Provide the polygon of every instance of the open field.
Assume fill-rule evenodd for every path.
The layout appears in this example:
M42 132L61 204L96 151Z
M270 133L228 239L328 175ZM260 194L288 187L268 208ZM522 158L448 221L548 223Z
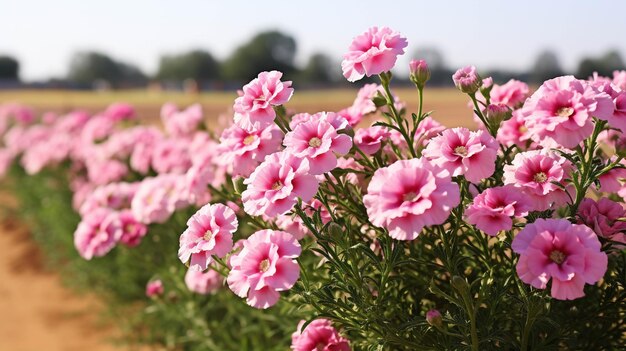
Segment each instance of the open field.
M141 119L148 120L158 117L160 106L165 102L171 101L181 105L187 105L198 102L203 105L206 116L216 117L227 112L236 96L236 92L211 92L195 94L176 92L166 92L142 90L96 92L74 91L53 91L27 90L25 91L0 91L0 103L17 102L33 107L38 111L50 111L65 112L79 108L95 112L105 107L112 102L126 102L135 106ZM447 126L472 126L471 112L467 106L467 97L455 89L427 89L425 91L425 111L434 110L433 117ZM334 90L297 91L287 107L299 112L336 111L351 105L357 90L343 89L332 89ZM404 88L394 91L398 96L408 104L409 111L417 111L417 92L413 89Z

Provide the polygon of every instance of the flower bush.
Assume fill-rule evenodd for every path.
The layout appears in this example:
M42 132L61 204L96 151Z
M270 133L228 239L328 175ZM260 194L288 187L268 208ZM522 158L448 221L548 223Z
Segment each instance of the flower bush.
M85 286L107 292L111 299L127 302L121 310L134 327L134 338L173 349L352 350L624 349L626 342L626 220L623 128L625 72L615 72L614 79L594 77L587 80L568 76L548 80L532 94L525 83L512 80L500 86L471 66L459 69L451 79L468 98L477 127L445 129L431 112L424 111L423 91L430 76L425 60L412 60L409 68L418 101L418 111L412 114L391 90L392 68L408 41L392 29L374 27L354 39L341 65L349 82L376 75L381 83L364 85L353 104L340 111L295 114L285 107L294 93L292 82L283 80L281 71L264 72L245 86L233 106L233 123L222 130L206 130L199 104L182 110L168 103L162 110L163 130L133 123L133 108L119 103L94 116L78 112L38 119L29 109L13 105L2 110L1 172L9 174L26 215L41 232L34 237ZM135 301L143 299L145 308L137 312Z

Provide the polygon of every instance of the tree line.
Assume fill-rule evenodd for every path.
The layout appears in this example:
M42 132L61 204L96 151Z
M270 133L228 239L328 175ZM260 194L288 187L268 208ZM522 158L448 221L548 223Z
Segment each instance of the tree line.
M258 34L238 47L225 59L221 61L205 50L197 49L181 53L164 55L160 58L157 71L150 76L133 64L118 60L102 52L88 51L75 53L70 61L67 76L60 80L91 88L95 82L105 82L115 87L123 86L127 84L142 85L152 81L178 84L189 79L204 85L212 84L214 88L229 82L235 86L253 79L260 71L276 69L284 72L286 78L298 81L299 85L308 84L312 86L327 86L345 83L341 78L339 62L322 52L312 54L303 67L298 67L295 62L297 47L297 41L288 34L277 31L265 31ZM589 77L595 72L601 75L611 76L613 70L624 69L625 64L618 51L610 51L598 57L586 57L581 60L576 72L566 72L562 67L556 54L552 51L546 50L538 55L533 65L525 72L494 70L482 72L486 76L492 76L496 82L513 77L530 82L541 82L550 78L568 73L573 73L580 77ZM411 57L425 59L429 64L432 73L430 85L450 85L453 68L447 64L441 51L432 47L424 47L415 51ZM0 56L0 80L19 80L19 62L14 58L7 56Z

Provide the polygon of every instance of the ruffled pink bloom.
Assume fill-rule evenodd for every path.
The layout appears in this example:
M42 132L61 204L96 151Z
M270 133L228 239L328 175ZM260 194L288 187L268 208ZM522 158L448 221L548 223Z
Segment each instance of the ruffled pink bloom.
M285 152L290 153L299 158L304 158L309 161L310 173L316 175L328 172L335 168L337 164L337 155L343 155L349 152L352 145L352 141L349 135L343 134L338 134L335 128L329 123L323 120L313 120L297 125L295 129L285 135L284 144L286 147Z
M482 85L482 81L476 71L476 68L473 66L467 66L460 68L453 74L452 78L455 85L458 89L465 93L472 94L476 92Z
M540 211L548 210L551 206L558 207L568 202L569 198L565 191L554 183L564 184L565 179L567 179L572 166L568 160L554 152L545 149L522 152L516 155L511 165L504 165L504 184L511 184L525 192L531 198L533 206L533 210Z
M202 106L199 104L194 104L190 106L185 110L179 111L176 105L171 103L166 103L161 110L161 120L165 127L165 129L169 135L177 137L188 136L197 131L203 120Z
M296 331L292 335L292 340L291 349L294 351L350 351L349 340L341 336L338 331L334 328L329 320L325 319L316 319L307 325L307 327L302 330L305 323L304 319L300 322Z
M146 286L146 291L145 293L147 297L151 298L159 296L163 294L164 292L164 288L163 284L161 280L154 280L149 282L148 282Z
M499 146L496 140L487 133L481 130L473 132L466 128L454 128L443 131L439 136L432 139L422 154L434 163L446 169L454 176L464 175L466 179L472 182L479 182L483 179L492 175L495 170L495 163Z
M622 133L626 133L626 91L619 92L621 93L616 93L613 101L614 103L614 109L613 113L609 116L607 120L610 126L616 128L620 129Z
M35 119L35 115L32 109L26 106L18 104L6 104L0 106L0 120L7 120L11 119L16 122L23 125L32 123Z
M261 163L266 156L279 150L284 135L276 125L270 125L262 129L249 131L233 124L232 126L224 130L220 138L220 143L217 152L221 155L216 161L228 170L234 176L240 175L246 177L250 175L257 165Z
M606 198L602 198L597 202L586 197L581 203L578 209L579 222L588 226L593 229L596 234L600 236L608 239L626 244L626 222L619 221L618 219L626 217L626 211L622 205Z
M362 128L357 130L354 137L354 142L364 153L368 155L372 155L376 153L381 147L383 141L389 137L389 131L387 128L379 126L374 126L367 128Z
M528 130L536 141L546 143L551 146L555 143L567 148L573 148L593 132L593 123L592 116L605 120L610 117L614 109L613 102L608 94L601 92L585 81L579 80L571 76L563 76L546 81L525 103L522 109Z
M626 91L626 70L618 71L617 70L613 72L613 78L612 83L622 91Z
M83 216L100 207L104 207L113 210L120 210L129 208L133 197L138 187L138 183L132 183L121 182L117 183L112 183L105 185L99 186L94 189L90 190L90 194L86 198L80 207L78 212Z
M290 123L290 127L293 131L298 125L306 122L315 121L317 122L322 121L329 123L337 131L347 129L350 125L347 120L338 114L333 112L319 112L314 114L304 113L300 113L292 116Z
M98 208L83 217L74 234L74 244L80 255L86 260L90 260L94 257L100 257L105 255L114 248L121 235L121 222L113 220L111 216L117 217L113 211L103 208Z
M516 270L520 279L538 289L545 289L551 279L551 297L561 300L573 300L584 296L584 285L595 283L603 277L607 267L608 259L606 254L601 251L601 245L595 233L588 226L573 224L564 219L539 219L532 223L527 225L514 239L512 243L513 250L520 255Z
M104 115L111 119L115 121L131 120L135 118L135 109L130 104L122 103L113 103L105 109Z
M248 187L242 194L242 198L245 212L251 215L264 215L270 217L285 213L290 210L300 197L305 202L310 201L317 191L319 184L317 179L309 173L309 161L305 159L300 159L289 153L282 151L268 156L244 182Z
M10 168L12 163L13 163L14 157L13 153L9 150L5 148L0 148L0 178L5 176Z
M260 129L272 124L276 114L274 110L274 106L282 105L290 99L294 92L291 81L281 81L282 73L278 71L271 71L269 72L261 72L257 77L243 87L243 94L236 99L233 107L235 112L235 123L243 129L251 130Z
M182 234L180 238L180 247L178 253L179 259L185 264L189 263L189 269L203 271L207 269L213 260L212 255L222 258L228 254L233 246L232 234L237 230L238 224L237 218L233 210L222 204L208 204L199 209L187 222L187 228Z
M489 188L475 197L471 205L466 209L465 214L467 222L474 225L479 229L491 236L495 236L499 231L506 230L511 230L513 224L512 217L515 218L526 216L531 208L530 199L511 185L499 187Z
M247 298L247 303L256 308L265 309L275 304L279 300L280 292L291 289L299 277L299 266L295 259L301 254L301 248L297 240L289 233L271 230L262 230L253 234L243 242L243 247L240 252L231 256L230 262L232 268L227 278L228 285L233 292L240 297Z
M86 165L89 180L94 184L99 185L104 185L113 182L119 181L128 174L128 168L125 163L114 159L101 160L95 159L87 159Z
M527 84L517 80L512 79L502 85L494 85L490 93L490 102L493 104L501 104L506 105L512 108L516 108L525 101L529 94L529 88Z
M387 27L371 27L365 32L354 38L341 64L344 76L348 81L353 82L367 76L376 75L391 70L395 64L398 56L404 54L404 49L408 44L407 40L398 33Z
M148 229L146 225L137 221L130 210L124 210L118 213L118 219L120 222L121 231L121 235L119 241L125 245L129 247L134 247L140 244L141 241L146 234Z
M508 147L515 145L519 146L522 150L526 149L526 146L531 137L531 136L524 122L524 116L521 110L516 110L512 112L512 117L508 120L502 122L496 136L496 140L502 144Z
M152 178L146 178L142 180L131 202L131 209L134 216L137 220L145 224L158 223L165 223L175 211L189 205L188 199L184 190L185 184L185 175L169 175L165 174Z
M185 275L184 281L188 289L193 292L204 295L210 294L216 292L222 285L223 279L221 275L215 270L211 269L206 272L198 271L189 269Z
M151 159L152 168L159 174L171 173L182 174L188 171L192 164L189 150L190 142L188 139L178 138L173 138L169 139L164 139L155 144Z
M452 182L448 171L433 164L422 158L407 160L400 160L387 167L376 170L371 180L363 200L370 221L375 225L387 229L392 238L400 240L414 240L425 226L442 224L446 221L452 209L460 203L460 193L458 185Z

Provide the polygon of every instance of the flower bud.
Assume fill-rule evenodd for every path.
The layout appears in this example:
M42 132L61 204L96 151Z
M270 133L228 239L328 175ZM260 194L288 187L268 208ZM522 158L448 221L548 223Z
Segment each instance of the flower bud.
M490 104L482 111L487 120L489 124L496 127L499 126L502 121L506 121L512 117L512 113L510 109L506 105L502 104Z
M427 64L425 60L413 60L409 63L410 73L410 79L417 87L422 88L424 87L426 82L430 79L431 74Z
M435 327L440 328L443 324L442 316L440 312L439 311L435 309L430 309L426 314L426 321L431 325Z
M467 66L462 68L461 68L455 72L452 78L456 87L463 92L469 94L473 94L478 91L482 84L481 78L479 76L476 72L476 68L473 66Z

